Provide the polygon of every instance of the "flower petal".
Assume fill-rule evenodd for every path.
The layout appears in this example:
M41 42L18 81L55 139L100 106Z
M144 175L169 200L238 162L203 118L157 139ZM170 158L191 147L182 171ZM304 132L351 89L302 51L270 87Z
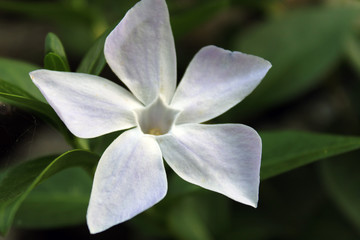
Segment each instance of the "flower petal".
M192 124L186 124L174 127L170 134L164 135L157 138L165 160L176 173L185 180L210 190L218 192L245 204L256 207L258 199L259 178L261 154L261 140L256 131L247 126L239 124L226 124L214 125Z
M232 52L213 46L208 46L203 48L199 51L191 62L185 74L176 91L170 106L183 111L177 119L177 123L200 123L211 119L223 113L238 103L251 93L260 82L272 65L267 61L258 57L237 52Z
M79 73L60 72L47 70L38 70L30 73L32 80L40 90L46 99L72 133L78 137L87 138L96 137L111 132L132 127L136 125L134 113L130 110L143 106L129 92L113 82L97 76Z
M125 132L112 143L105 151L98 164L95 175L89 205L87 215L87 221L89 229L91 233L97 233L105 230L117 224L125 221L131 218L157 203L165 196L167 189L167 184L166 175L159 146L152 136L142 134L138 128L134 128Z
M160 93L164 99L168 104L173 95L176 84L176 57L173 37L169 20L169 15L165 0L142 0L129 10L123 19L107 38L105 44L105 56L109 65L114 72L127 86L140 101L147 105L154 101Z

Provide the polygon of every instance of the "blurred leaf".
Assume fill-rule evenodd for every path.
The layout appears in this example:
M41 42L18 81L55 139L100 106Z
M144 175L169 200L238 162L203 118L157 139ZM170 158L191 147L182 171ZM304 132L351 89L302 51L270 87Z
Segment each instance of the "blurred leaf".
M133 239L166 239L171 238L172 235L168 228L166 219L165 217L168 212L163 207L164 200L140 214L135 217L129 221L125 223L136 232L136 235L141 235ZM141 229L141 231L138 230Z
M59 38L53 33L48 33L45 40L45 53L46 55L44 61L45 64L45 68L52 70L66 71L70 71L70 69L66 55L64 48ZM55 68L50 68L46 67L47 66L52 66Z
M55 156L50 156L41 158L31 161L25 162L8 171L6 175L0 183L0 233L5 236L12 224L15 215L18 209L21 204L29 194L39 183L64 169L77 166L82 167L92 175L94 169L99 158L98 156L90 152L82 150L73 150L67 152L56 158Z
M9 13L23 14L24 15L39 19L50 19L58 21L68 22L75 21L89 22L93 19L90 17L94 14L93 9L80 8L76 8L63 2L39 2L15 1L17 2L6 0L8 1L0 1L0 9Z
M19 61L2 58L0 58L0 79L20 89L34 97L38 100L42 102L46 102L45 98L43 97L41 93L38 89L33 83L29 75L29 72L39 69L40 67L34 65Z
M168 200L169 199L178 199L181 197L186 196L195 192L199 192L202 188L198 186L185 181L176 174L174 173L170 175L168 173L168 183L169 187L167 195Z
M261 167L261 173L260 175L262 180L269 178L302 166L318 160L341 154L347 152L355 150L360 148L360 137L355 137L341 136L324 134L310 133L294 131L276 131L272 132L264 132L260 133L263 144L263 153Z
M0 10L4 12L25 18L37 19L50 24L56 25L57 31L61 33L63 42L67 42L68 51L74 54L82 54L88 47L98 32L103 30L103 17L99 10L91 4L71 4L76 1L20 1L2 0L0 3Z
M197 194L198 204L204 205L204 216L203 221L206 225L209 232L214 239L219 239L224 237L224 233L228 232L232 223L232 217L231 219L232 211L231 206L234 202L230 199L223 195L214 192L208 191L204 191L204 194Z
M256 114L269 108L291 100L318 85L324 75L329 73L341 55L346 38L351 33L354 20L359 15L360 11L358 8L313 8L311 9L304 9L288 13L284 16L261 24L240 35L236 42L235 49L247 53L256 55L264 58L270 61L273 65L268 74L262 82L250 96L240 105L242 114Z
M178 239L189 240L208 240L213 239L210 234L204 222L203 217L200 212L204 206L195 199L191 197L187 197L178 202L169 212L169 217L168 221L170 229Z
M203 191L196 194L189 195L164 204L162 205L168 208L158 210L162 210L163 215L169 215L166 222L170 230L177 239L182 239L186 240L190 239L223 239L225 233L229 230L232 223L231 212L231 208L232 200L220 194L209 191ZM164 200L167 201L168 197Z
M61 132L69 143L72 144L73 135L71 134L52 108L47 104L36 99L31 96L23 90L7 82L0 79L0 100L7 103L25 110L36 113L40 117L47 122L53 126Z
M176 38L190 32L209 20L216 14L227 8L229 5L229 0L212 0L210 1L205 1L198 5L191 8L187 8L187 9L180 13L176 13L172 14L170 19L173 31L174 37Z
M356 38L356 36L352 35L347 39L346 46L346 52L349 59L353 67L354 67L360 77L360 39Z
M17 95L19 96L28 98L33 100L36 101L40 102L37 100L27 92L20 88L15 85L12 84L8 82L1 79L0 80L0 93L2 94ZM42 104L43 104L45 105L46 104L41 102Z
M1 169L0 172L0 183L2 180L5 176L7 174L8 168L4 168L6 169Z
M91 189L92 181L88 174L81 168L71 168L62 171L52 176L34 189L24 201L20 207L15 217L14 223L17 227L26 228L45 228L64 227L84 223Z
M74 136L72 135L54 111L48 104L38 89L31 80L29 73L30 72L38 68L38 67L22 62L0 58L0 100L7 103L25 110L36 113L37 115L60 131L68 142L72 145Z
M360 187L360 176L359 172L360 166L359 155L359 151L353 153L344 155L341 158L339 157L330 161L326 161L321 164L324 181L325 185L328 190L330 194L338 205L357 228L357 229L360 234Z
M99 75L105 66L106 62L104 54L104 46L107 35L110 33L113 28L114 27L111 27L106 31L99 37L88 51L84 57L81 61L79 67L78 66L77 72L86 73L95 75Z
M258 9L264 9L268 8L277 3L280 3L276 0L259 0L255 1L251 0L229 0L231 1L231 5L238 5L242 7L247 6L245 7L250 7Z
M52 52L49 53L44 56L44 68L51 70L62 71L70 71L69 67L65 61L57 54Z
M112 132L95 138L87 139L89 142L89 148L91 151L100 155L104 154L103 153L114 140L121 135L124 131L122 130L120 131Z
M44 118L51 123L56 126L61 126L60 120L55 113L51 107L47 104L39 101L35 99L26 92L19 88L0 79L0 99L5 102L23 109L38 113Z
M309 225L294 238L297 239L315 240L324 239L334 239L359 240L359 236L354 228L348 224L348 222L343 217L340 212L337 212L335 207L325 202L322 208L315 210L316 215L312 216L312 218L308 219Z

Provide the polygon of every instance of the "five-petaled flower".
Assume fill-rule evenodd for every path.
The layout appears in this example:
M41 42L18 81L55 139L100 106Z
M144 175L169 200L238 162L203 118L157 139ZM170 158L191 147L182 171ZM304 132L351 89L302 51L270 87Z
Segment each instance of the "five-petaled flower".
M100 77L87 74L39 70L30 73L34 82L71 132L80 138L91 138L119 130L129 129L120 135L103 153L96 170L87 215L87 222L91 233L97 233L131 218L152 206L162 199L167 191L167 183L163 160L184 180L210 190L218 192L242 203L256 207L258 199L259 177L261 154L261 140L256 131L247 126L239 124L223 124L205 125L200 123L211 119L225 112L246 97L260 82L271 66L269 62L258 57L236 52L232 52L213 46L207 46L200 50L191 62L176 90L176 59L174 43L169 20L169 16L165 0L142 0L133 7L106 39L104 52L107 62L116 75L122 80L132 93L112 82Z

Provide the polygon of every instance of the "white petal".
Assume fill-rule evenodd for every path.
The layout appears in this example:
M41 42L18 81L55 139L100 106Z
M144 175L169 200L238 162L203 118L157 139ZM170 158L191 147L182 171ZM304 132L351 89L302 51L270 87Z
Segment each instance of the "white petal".
M176 91L173 99L171 103L171 107L184 111L178 116L177 123L200 123L211 119L223 113L238 103L254 90L254 89L260 82L272 65L267 61L258 57L237 52L232 52L213 46L207 46L200 50L191 62L185 74Z
M109 65L116 75L122 80L138 99L146 105L155 100L159 93L168 104L173 95L176 84L176 59L174 42L169 20L169 15L165 0L142 0L129 10L117 27L113 30L107 38L105 44L105 56Z
M113 82L97 76L79 73L60 72L47 70L38 70L30 73L31 78L35 84L40 90L46 99L72 133L78 137L87 138L96 137L111 132L136 126L135 117L132 110L142 106L129 92Z
M152 136L141 134L139 129L135 128L125 132L112 143L106 150L100 160L96 170L87 215L87 221L89 229L91 233L98 233L127 220L131 218L154 205L165 196L167 189L167 183L165 171L159 146Z
M186 181L225 195L235 200L251 206L257 207L258 196L261 153L261 140L257 132L248 126L237 124L205 125L199 124L186 124L174 127L170 134L157 137L161 150L166 161L175 172Z

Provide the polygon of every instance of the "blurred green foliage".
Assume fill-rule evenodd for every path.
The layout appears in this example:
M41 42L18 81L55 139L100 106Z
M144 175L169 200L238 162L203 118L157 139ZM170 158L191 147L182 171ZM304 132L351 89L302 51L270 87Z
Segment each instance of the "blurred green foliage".
M352 31L354 24L354 19L359 16L359 9L354 9L350 7L324 7L320 8L310 8L293 11L273 20L266 22L251 29L247 32L241 34L235 41L235 49L262 57L269 60L274 66L265 80L247 99L241 106L245 112L255 113L290 100L312 89L323 80L323 76L338 62L344 51L345 40Z
M57 227L73 225L84 223L86 214L87 206L89 200L91 187L91 176L82 169L80 168L70 168L56 174L42 184L36 187L27 197L25 202L21 204L20 208L16 215L14 222L15 226L26 228L44 228L42 229Z
M5 235L9 229L13 221L13 219L20 205L26 198L29 193L41 182L64 169L70 168L75 166L84 168L92 176L98 160L99 156L89 152L81 150L74 150L65 153L58 157L54 156L48 156L22 164L8 171L5 176L0 185L0 231L2 235ZM31 219L34 226L42 226L43 222ZM57 222L60 220L54 216L51 216L46 220L49 224L49 219ZM66 219L73 219L74 217L70 216L64 212L63 212ZM37 216L36 212L32 212L29 216ZM62 181L65 185L65 187L69 187L66 183ZM77 201L73 197L72 200Z
M112 239L121 235L124 239L210 239L360 239L360 179L357 173L359 162L360 133L360 5L359 1L323 0L272 1L228 0L167 0L175 39L179 65L179 79L194 53L209 43L226 48L260 56L270 61L273 67L258 88L243 102L212 122L244 122L258 130L263 138L263 153L259 207L255 209L236 203L218 194L207 191L183 181L168 168L169 192L164 201L129 221L93 237L93 239ZM83 170L74 166L85 167L91 174L99 155L119 133L110 134L90 141L78 139L71 135L31 81L27 73L42 67L62 71L75 71L99 75L112 79L116 79L106 66L103 50L103 46L106 36L125 14L138 1L94 0L20 1L2 0L0 4L0 23L29 24L43 27L45 31L41 32L44 44L32 59L37 59L34 64L8 58L28 59L31 48L42 43L30 41L33 36L29 36L18 46L0 46L0 88L0 101L17 107L35 115L59 130L74 148L88 148L96 154L83 150L72 151L60 156L47 156L14 166L0 176L0 228L2 233L7 232L13 223L18 229L40 229L57 228L82 224L79 228L71 228L48 232L78 239L88 239L89 235L84 224L88 197L90 193L91 179ZM27 230L22 239L41 239L46 233ZM2 54L5 48L15 49L21 48L20 55ZM12 37L10 29L1 30L3 40Z

